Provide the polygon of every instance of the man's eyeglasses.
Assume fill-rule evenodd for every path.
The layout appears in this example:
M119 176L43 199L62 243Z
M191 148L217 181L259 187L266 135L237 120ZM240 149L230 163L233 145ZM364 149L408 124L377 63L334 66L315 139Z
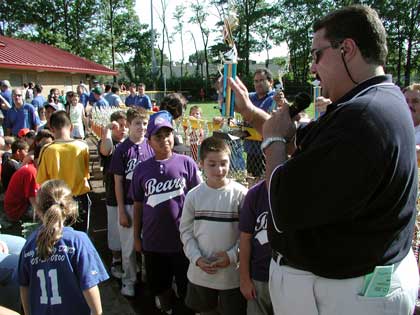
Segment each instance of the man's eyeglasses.
M18 97L22 97L22 94L14 94L14 96Z
M318 64L322 56L324 50L328 49L333 47L330 45L316 49L312 49L311 52L311 54L313 62L313 63Z

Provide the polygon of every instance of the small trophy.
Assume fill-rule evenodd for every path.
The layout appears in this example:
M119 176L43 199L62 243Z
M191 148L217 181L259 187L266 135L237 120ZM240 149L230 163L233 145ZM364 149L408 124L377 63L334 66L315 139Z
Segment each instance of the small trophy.
M236 78L237 68L237 51L233 39L232 31L236 28L238 24L238 20L233 13L224 19L223 35L225 43L230 47L230 50L223 54L224 75L223 76L223 97L222 108L221 106L223 116L229 118L234 118L234 108L235 98L230 87L228 84L228 78Z

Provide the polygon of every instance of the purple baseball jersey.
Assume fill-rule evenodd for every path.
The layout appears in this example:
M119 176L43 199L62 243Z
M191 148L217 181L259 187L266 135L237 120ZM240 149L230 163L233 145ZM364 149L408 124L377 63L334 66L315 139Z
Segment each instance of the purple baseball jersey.
M186 194L190 190L201 182L196 163L190 157L173 153L172 157L166 160L160 161L152 158L144 162L135 169L132 182L132 195L134 201L143 203L142 230L143 247L145 251L168 253L182 252L182 244L180 240L179 227L182 210Z
M38 256L36 240L39 232L39 229L32 233L25 244L21 252L19 262L19 272L18 276L20 285L29 287L30 314L54 314L71 315L75 314L90 315L90 310L83 295L84 290L91 288L108 279L109 277L95 248L86 234L82 232L76 231L69 227L64 227L62 237L58 240L54 246L52 255L48 259L43 260Z
M138 164L143 162L154 156L154 152L150 145L148 144L148 140L145 138L141 144L136 144L132 142L128 137L124 142L117 146L116 150L113 154L109 170L109 174L110 173L118 175L123 176L124 180L124 188L125 200L124 204L133 204L130 192L131 181L132 181L134 170Z
M261 181L250 189L247 194L240 212L239 230L242 232L253 234L251 253L251 278L259 281L263 281L267 282L269 279L269 266L271 258L271 249L268 241L267 232L267 221L269 218L269 209L268 192L266 186L265 181Z

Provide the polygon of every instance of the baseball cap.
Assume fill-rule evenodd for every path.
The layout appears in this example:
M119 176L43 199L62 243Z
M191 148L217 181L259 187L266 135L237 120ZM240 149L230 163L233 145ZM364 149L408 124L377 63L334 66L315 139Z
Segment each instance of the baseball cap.
M100 95L102 94L102 89L98 86L96 87L91 91L94 93Z
M46 109L49 107L53 108L56 112L58 110L58 106L54 103L46 103L44 106L45 110Z
M18 134L17 134L19 138L25 137L30 131L30 129L28 128L23 128L19 130Z
M168 111L164 110L151 115L148 123L146 135L149 138L153 135L157 133L161 128L165 127L169 128L173 131L172 120L172 116Z

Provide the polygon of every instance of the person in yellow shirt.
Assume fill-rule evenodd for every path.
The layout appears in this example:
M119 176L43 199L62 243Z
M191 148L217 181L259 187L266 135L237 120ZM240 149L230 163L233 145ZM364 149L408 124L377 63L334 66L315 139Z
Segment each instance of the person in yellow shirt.
M58 111L53 113L50 119L50 123L51 129L55 137L55 141L43 147L38 160L37 182L41 184L50 179L60 179L65 181L72 191L74 199L78 202L79 208L79 215L78 220L74 226L75 229L88 232L89 226L89 218L91 202L88 193L90 191L89 178L89 148L86 142L82 140L71 139L71 133L72 125L68 114L64 111Z

